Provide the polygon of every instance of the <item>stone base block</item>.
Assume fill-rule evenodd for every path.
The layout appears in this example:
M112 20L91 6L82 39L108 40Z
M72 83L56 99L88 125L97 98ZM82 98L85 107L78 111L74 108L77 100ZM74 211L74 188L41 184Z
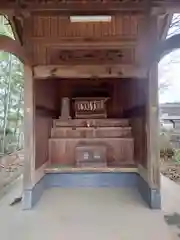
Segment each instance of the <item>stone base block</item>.
M150 188L147 182L140 176L139 175L138 185L138 189L141 195L144 200L149 206L150 208L155 209L161 209L161 198L160 189L156 189Z
M23 209L26 210L31 209L40 199L44 191L45 186L44 181L45 176L38 182L37 182L35 186L31 189L25 189L23 193L22 206Z

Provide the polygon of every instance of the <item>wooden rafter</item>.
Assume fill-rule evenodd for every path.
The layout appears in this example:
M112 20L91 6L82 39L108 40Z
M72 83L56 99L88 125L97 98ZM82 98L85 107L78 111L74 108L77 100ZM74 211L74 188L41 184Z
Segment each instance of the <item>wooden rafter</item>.
M163 18L163 19L161 18L160 20L160 24L159 29L160 27L159 39L163 40L166 39L169 28L172 20L173 14L166 14Z
M22 26L20 22L21 21L18 21L16 17L11 15L8 16L8 17L10 25L11 25L13 32L14 35L16 40L18 40L21 45L23 45L22 32Z

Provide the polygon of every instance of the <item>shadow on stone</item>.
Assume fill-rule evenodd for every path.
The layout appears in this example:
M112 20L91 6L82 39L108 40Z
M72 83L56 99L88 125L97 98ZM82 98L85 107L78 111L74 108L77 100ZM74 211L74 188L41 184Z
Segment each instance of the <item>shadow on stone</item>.
M174 215L165 215L164 218L167 224L170 225L176 225L179 229L180 225L180 214L176 213L172 214Z
M178 226L176 227L180 229L180 214L176 213L172 214L174 215L165 215L164 218L167 224L173 226L173 225ZM177 238L180 238L180 234L176 235L179 237Z

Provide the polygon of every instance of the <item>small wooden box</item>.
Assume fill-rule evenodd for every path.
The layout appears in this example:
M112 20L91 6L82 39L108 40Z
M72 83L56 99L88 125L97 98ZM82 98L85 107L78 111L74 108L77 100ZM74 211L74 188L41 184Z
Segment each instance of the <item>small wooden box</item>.
M76 164L77 167L106 167L107 165L107 161L106 156L107 152L106 150L106 146L102 144L95 144L97 145L91 144L84 144L82 143L77 146L75 150Z

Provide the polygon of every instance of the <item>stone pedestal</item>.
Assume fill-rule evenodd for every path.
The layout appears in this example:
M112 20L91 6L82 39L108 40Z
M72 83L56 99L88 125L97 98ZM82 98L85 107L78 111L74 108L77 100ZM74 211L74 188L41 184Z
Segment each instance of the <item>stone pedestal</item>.
M63 99L62 97L61 108L61 116L59 118L62 120L66 120L71 119L70 112L70 99L68 97L64 97Z

